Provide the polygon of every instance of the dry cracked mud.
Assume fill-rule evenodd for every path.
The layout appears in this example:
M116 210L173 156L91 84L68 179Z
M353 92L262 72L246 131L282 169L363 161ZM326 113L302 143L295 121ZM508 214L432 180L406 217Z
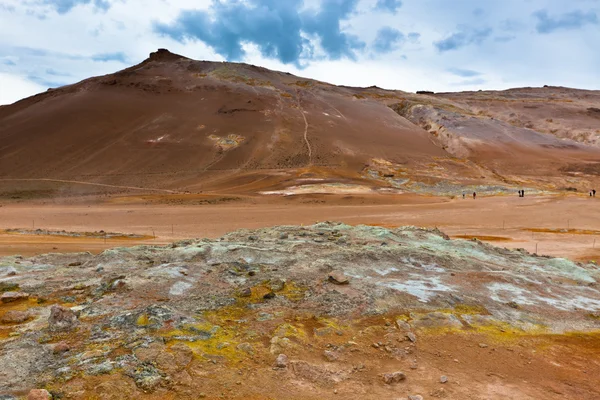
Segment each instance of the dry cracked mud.
M28 258L17 256L0 258L0 399L25 398L31 389L45 390L55 399L197 399L201 398L254 399L405 399L409 398L488 399L600 399L600 295L598 266L496 247L474 240L451 240L440 231L408 227L393 229L326 222L305 227L287 226L233 232L215 240L203 239L180 241L168 246L143 246L107 250L96 256L89 253L50 254Z

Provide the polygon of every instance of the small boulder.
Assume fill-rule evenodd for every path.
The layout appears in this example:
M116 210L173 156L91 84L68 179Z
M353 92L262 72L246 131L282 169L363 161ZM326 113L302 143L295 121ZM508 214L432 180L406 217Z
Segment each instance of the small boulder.
M29 294L21 292L4 292L0 297L0 301L5 304L22 300L25 300L29 298Z
M409 397L408 395L408 400L422 400L424 399L423 396L419 395L410 395Z
M8 311L0 320L0 322L8 324L19 324L27 321L30 317L29 313L22 311Z
M244 288L246 289L242 289L239 294L240 297L250 297L252 296L252 292L250 288Z
M397 326L400 330L409 331L411 330L411 325L406 322L402 320L398 319L397 318L396 323Z
M413 332L409 332L406 334L406 338L412 342L415 343L417 340L416 336Z
M29 393L27 397L27 400L48 400L53 399L51 395L47 390L43 389L32 389Z
M328 279L331 283L339 285L345 285L350 283L349 278L342 273L343 272L334 271L329 274Z
M330 362L333 362L338 360L339 359L339 355L335 352L330 350L326 350L323 354L326 360Z
M63 341L54 345L52 349L54 354L58 354L66 352L70 350L70 346L65 342Z
M393 384L398 383L405 380L406 379L406 375L402 372L394 372L392 373L388 373L383 375L383 380L385 384Z
M268 299L272 299L276 297L276 294L273 292L269 292L263 296L263 299L270 300Z
M75 327L78 323L78 319L76 314L69 308L58 305L52 305L50 315L48 321L50 329L55 330L62 330L71 329Z
M276 292L283 290L285 286L285 280L279 279L275 279L270 282L269 286L271 290L271 291Z
M277 358L275 362L275 367L278 368L287 368L289 361L288 357L284 354L280 354Z
M440 383L444 383L443 384L448 382L448 377L444 375L440 377Z

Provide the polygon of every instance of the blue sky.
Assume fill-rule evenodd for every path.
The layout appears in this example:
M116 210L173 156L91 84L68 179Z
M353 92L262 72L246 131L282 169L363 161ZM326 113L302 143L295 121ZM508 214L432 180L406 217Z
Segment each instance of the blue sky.
M162 47L194 59L247 62L337 84L357 86L378 86L391 89L449 91L510 88L524 86L559 85L600 90L600 0L0 0L0 104L6 104L47 89L79 81L88 77L110 73L142 61L150 52Z

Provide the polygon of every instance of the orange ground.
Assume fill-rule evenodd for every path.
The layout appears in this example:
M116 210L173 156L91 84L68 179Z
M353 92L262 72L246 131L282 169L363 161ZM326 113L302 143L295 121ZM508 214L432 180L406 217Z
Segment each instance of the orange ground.
M217 237L229 231L241 228L254 228L285 224L311 224L317 221L340 221L352 224L372 224L390 227L405 225L414 225L439 228L451 236L459 238L476 238L510 248L523 248L543 254L589 260L600 257L600 235L595 233L600 223L600 209L595 202L599 200L583 196L495 197L462 200L409 195L369 196L343 196L239 197L220 202L218 197L201 198L197 195L153 195L151 196L117 197L100 202L72 204L10 203L0 207L0 229L18 228L27 229L35 228L81 232L106 231L156 236L156 240L121 240L19 235L0 233L0 255L17 254L27 255L49 252L89 251L97 252L103 249L145 243L163 244L175 240L196 237Z

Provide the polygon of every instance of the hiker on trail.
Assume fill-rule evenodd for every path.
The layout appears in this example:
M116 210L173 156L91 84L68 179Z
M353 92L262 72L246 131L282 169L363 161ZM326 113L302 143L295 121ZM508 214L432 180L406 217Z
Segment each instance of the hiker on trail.
M473 192L473 199L476 199L476 192Z
M594 196L592 195L592 191L590 191L589 194L590 197Z
M525 192L526 191L522 190L521 189L522 197L525 197Z
M463 191L462 196L464 200L465 198L465 194Z
M518 191L519 197L524 197L522 195L522 191L520 190Z
M595 189L592 190L593 196L594 197L595 197L596 191Z

